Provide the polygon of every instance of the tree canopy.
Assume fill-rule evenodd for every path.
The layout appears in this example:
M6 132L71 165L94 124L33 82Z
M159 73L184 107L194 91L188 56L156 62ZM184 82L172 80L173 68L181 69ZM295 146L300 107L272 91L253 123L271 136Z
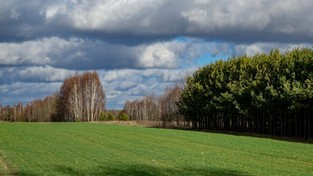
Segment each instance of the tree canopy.
M312 120L313 102L313 50L306 48L298 49L282 53L278 50L273 50L268 54L257 54L250 57L246 56L234 57L225 61L221 60L203 67L196 71L192 76L188 77L186 85L178 103L179 110L187 120L191 120L194 128L214 130L220 130L246 132L265 134L283 136L292 136L308 138L313 136L313 124Z

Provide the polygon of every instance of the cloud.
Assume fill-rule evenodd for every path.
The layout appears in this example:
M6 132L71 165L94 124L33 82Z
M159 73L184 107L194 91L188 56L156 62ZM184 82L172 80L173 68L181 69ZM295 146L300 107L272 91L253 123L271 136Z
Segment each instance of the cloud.
M164 88L177 83L181 83L183 78L194 71L198 66L196 61L206 55L211 56L215 55L226 56L222 59L243 54L251 55L262 52L268 52L275 47L285 51L298 47L310 47L309 43L300 44L266 43L260 42L249 44L240 44L224 42L217 42L185 37L176 38L170 41L163 41L147 44L131 46L107 43L102 41L76 38L66 39L55 37L51 37L18 43L14 42L9 43L7 42L0 43L0 65L2 65L0 72L0 89L3 93L3 101L10 102L4 98L10 96L16 96L19 101L21 96L28 100L39 96L32 94L26 92L37 88L35 82L42 86L54 83L61 84L64 79L72 75L77 71L97 70L100 75L107 97L109 108L121 108L124 102L130 99L134 99L146 95L162 93ZM28 91L24 88L18 93L13 93L5 95L4 91L10 86L16 87L23 84L27 84ZM37 89L39 95L49 95L57 90L54 90L49 93L45 90L41 90ZM209 63L219 58L212 57L207 59L203 64ZM34 84L34 88L30 87Z
M27 41L20 43L14 43L0 42L0 64L3 65L49 65L49 64L53 65L56 61L54 59L58 58L63 51L71 49L79 44L79 40L66 40L55 37L45 38L39 40Z
M177 66L177 62L178 60L176 56L175 50L180 50L180 48L174 46L174 48L169 48L174 45L172 45L169 43L164 44L160 43L155 44L142 48L143 50L142 54L139 58L139 63L141 66L153 68L154 67L163 67L166 65L167 67L171 67L173 68Z
M313 34L313 30L307 31L304 27L310 27L313 21L311 18L303 18L303 12L311 13L312 2L308 0L297 1L293 0L287 1L271 1L265 0L252 2L247 0L233 1L222 0L217 2L213 1L166 0L156 0L144 1L140 0L128 1L116 1L112 0L102 1L97 0L95 1L70 1L66 3L57 3L48 7L41 11L48 23L56 22L61 23L65 18L68 22L65 23L76 29L91 31L97 31L115 33L115 32L124 33L127 31L132 34L137 35L151 34L156 35L167 35L188 34L192 35L216 33L216 30L221 30L225 32L230 32L233 30L245 32L250 31L259 31L287 34L296 34L306 32ZM162 25L161 18L165 25ZM298 24L301 24L300 28Z
M16 9L11 9L10 18L10 19L14 20L18 20L21 14L16 11Z
M122 45L109 44L101 41L92 41L74 38L69 39L65 39L57 37L51 37L49 38L45 38L17 43L18 42L5 43L0 43L0 65L10 66L25 65L32 65L43 66L48 65L53 67L71 69L89 69L112 68L117 68L121 67L132 66L131 64L137 64L132 60L136 59L135 52L136 54L136 48L127 47ZM133 65L134 68L137 65Z
M297 42L313 42L313 25L312 12L313 2L309 0L303 0L299 1L293 0L279 0L275 1L265 0L256 1L244 0L234 1L222 0L218 1L188 0L135 0L129 1L101 0L87 1L83 0L55 1L37 1L31 0L26 2L22 2L15 0L8 2L2 2L0 23L4 26L0 30L0 38L7 39L22 39L22 40L47 36L75 37L82 36L100 38L103 40L113 40L121 42L127 45L134 42L145 43L152 40L154 41L158 40L162 37L169 39L178 36L184 36L206 38L210 39L237 42L272 42L272 41L292 43ZM18 19L24 23L12 22L12 19Z
M250 45L244 44L242 44L234 46L234 55L241 55L246 54L249 56L251 56L257 53L268 53L272 50L274 49L278 49L282 52L290 51L291 50L297 48L302 48L306 47L308 48L312 47L312 44L307 43L297 44L293 44L271 43L266 43L256 42L258 43L248 44Z
M61 82L68 77L75 74L75 73L76 72L63 69L59 69L48 66L32 66L28 67L3 67L0 71L0 84L10 84L16 82L23 82L38 83L43 82L41 83L57 82Z
M91 1L83 0L48 0L44 1L32 0L23 1L17 0L0 0L0 104L10 104L19 100L23 102L48 95L56 91L66 77L79 72L95 70L99 73L106 92L108 108L121 108L126 100L138 98L145 95L162 93L165 87L181 82L184 77L203 65L221 59L244 54L251 55L260 52L266 53L275 48L285 51L298 47L311 47L313 42L313 1L307 0L279 0L275 1L265 0L254 1L246 0L231 1L227 0L214 1L208 0L138 0L125 1L105 0L95 0Z
M29 102L35 99L43 98L56 92L57 92L61 85L62 84L58 82L46 83L31 83L19 82L15 82L11 84L0 84L0 104L3 105L10 105L15 104L18 102L22 102L24 103Z
M191 60L204 52L211 52L210 46L206 41L189 38L184 42L174 40L157 42L154 43L130 46L118 44L113 44L98 40L94 40L74 38L66 39L55 37L51 37L17 43L18 42L0 42L0 66L24 66L28 65L45 66L49 66L57 68L76 70L101 69L140 68L176 68L183 64L182 62L190 62Z
M181 83L183 78L186 76L186 69L164 69L148 68L146 69L122 69L106 71L104 70L98 70L100 77L106 96L108 108L122 108L124 103L128 100L139 98L142 96L154 94L157 95L161 94L165 88L177 83ZM62 69L58 69L46 66L47 67L39 66L37 67L29 67L7 68L1 70L0 73L1 78L0 85L0 97L1 95L0 105L12 104L21 101L24 103L39 98L43 98L48 95L50 95L58 91L64 79L76 73L75 72Z
M186 75L187 70L183 69L164 69L148 68L143 70L131 69L125 69L115 70L100 72L100 76L104 87L109 108L122 108L124 104L127 100L133 100L141 97L147 95L160 95L166 87L170 87L174 84L181 84L183 79Z
M134 28L147 26L152 22L147 18L144 17L157 9L165 2L161 0L143 1L133 0L135 1L117 1L113 0L101 1L97 0L95 1L69 1L66 3L56 3L49 6L41 11L41 13L45 18L47 23L53 22L60 23L64 23L64 18L67 20L65 23L73 27L81 30L94 31L123 31L128 28ZM134 19L140 23L140 26L134 26L139 24L137 23L133 23ZM62 20L60 17L64 17ZM72 21L69 24L68 21Z

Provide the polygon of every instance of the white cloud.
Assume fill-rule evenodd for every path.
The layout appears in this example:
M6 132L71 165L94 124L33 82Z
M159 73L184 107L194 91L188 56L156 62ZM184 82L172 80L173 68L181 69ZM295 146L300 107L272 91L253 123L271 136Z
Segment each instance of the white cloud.
M182 16L189 22L194 25L189 25L193 28L190 32L204 31L211 32L219 29L223 30L233 28L236 30L240 29L249 30L253 29L259 31L263 30L270 22L270 13L266 13L268 9L267 5L270 5L270 3L263 1L250 1L240 0L238 1L203 1L198 4L200 2L196 2L194 7L182 12Z
M41 66L37 67L28 67L24 69L17 71L22 79L29 80L41 81L52 82L56 82L56 81L60 82L67 78L68 77L73 75L76 73L73 71L71 71L63 69L58 69L48 66Z
M119 89L122 90L126 90L138 85L138 83L134 81L128 80L124 81L123 81L119 83Z
M54 58L60 55L64 50L68 50L76 46L80 42L75 39L65 40L60 38L54 37L50 38L46 38L30 41L19 43L0 43L0 64L7 65L32 65L30 64L39 65L47 65L55 63Z
M76 72L63 69L59 69L48 66L31 66L27 67L5 67L0 70L0 84L2 83L23 82L61 82L66 78L70 76L76 74L74 73Z
M234 49L234 54L237 55L241 55L246 54L249 56L251 56L257 53L268 53L272 50L274 49L278 49L282 52L289 51L296 48L300 48L307 47L309 48L313 45L305 43L301 44L291 44L273 43L265 43L257 42L259 43L249 44L240 44L235 46Z
M72 1L74 0L65 2L55 3L42 10L41 14L45 16L47 22L55 21L59 21L61 15L65 19L74 27L79 29L88 30L103 30L108 31L119 30L123 30L126 28L132 28L139 24L138 28L139 27L149 26L149 20L145 17L153 11L159 9L157 8L165 2L162 0L156 0L144 1L140 0L122 1L108 0L104 1L100 0L90 1ZM129 22L135 20L139 22L135 24Z
M119 94L120 96L122 92L120 91L110 90L112 91L106 92L106 99L109 99L110 100L119 96Z
M139 61L138 61L140 66L148 68L161 67L174 68L178 66L178 53L183 51L182 50L182 45L184 44L180 44L175 42L168 42L164 43L158 43L146 46L140 46L140 47L143 51L139 57Z
M141 85L137 85L136 87L131 89L130 91L131 95L143 96L148 95L147 90L147 86L145 85L139 84Z

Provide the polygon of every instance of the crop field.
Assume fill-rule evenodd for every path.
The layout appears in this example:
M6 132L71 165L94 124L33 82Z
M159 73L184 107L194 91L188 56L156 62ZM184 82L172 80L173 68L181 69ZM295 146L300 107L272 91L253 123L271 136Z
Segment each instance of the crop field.
M280 141L269 139L190 131L150 128L112 124L94 123L0 123L0 175L147 175L249 175L313 175L313 145L309 144Z

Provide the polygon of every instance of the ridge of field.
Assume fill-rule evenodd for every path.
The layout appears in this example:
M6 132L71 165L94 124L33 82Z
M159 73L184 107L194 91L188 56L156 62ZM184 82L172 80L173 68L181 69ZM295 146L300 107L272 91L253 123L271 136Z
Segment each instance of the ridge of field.
M272 175L313 175L313 145L309 144L280 141L269 139L190 131L148 128L137 126L130 126L113 124L91 123L0 123L0 161L5 161L0 164L0 173L3 175L7 174L16 175Z

